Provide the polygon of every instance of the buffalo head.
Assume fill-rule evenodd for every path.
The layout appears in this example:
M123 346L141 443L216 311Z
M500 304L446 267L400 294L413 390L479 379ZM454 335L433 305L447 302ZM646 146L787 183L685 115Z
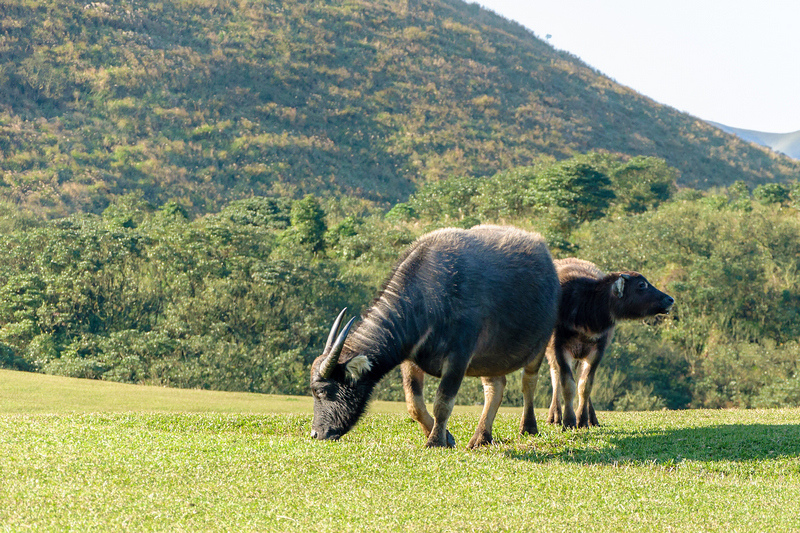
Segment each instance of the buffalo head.
M613 284L612 291L612 312L615 319L634 319L668 313L674 303L673 298L657 289L643 276L636 272L622 272Z
M371 362L364 354L346 354L342 357L344 344L355 317L350 320L340 332L339 329L346 310L343 309L333 324L323 353L312 363L310 384L314 402L311 437L315 438L336 440L352 428L364 412L376 381L368 378ZM346 359L343 363L340 358Z

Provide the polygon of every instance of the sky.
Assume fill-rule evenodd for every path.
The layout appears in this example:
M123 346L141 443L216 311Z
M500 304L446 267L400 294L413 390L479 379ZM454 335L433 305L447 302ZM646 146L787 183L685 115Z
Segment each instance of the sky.
M656 101L699 118L733 127L773 133L787 133L800 130L800 0L477 0L478 4L523 25L558 49L568 51L608 77Z

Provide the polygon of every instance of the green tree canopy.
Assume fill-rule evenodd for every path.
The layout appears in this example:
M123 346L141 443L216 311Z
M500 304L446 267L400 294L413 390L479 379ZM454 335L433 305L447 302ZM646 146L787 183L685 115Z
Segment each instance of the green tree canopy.
M325 214L317 198L312 195L307 195L304 198L293 203L291 209L291 224L293 237L302 245L312 252L320 252L324 250L325 246L325 242L324 237L327 230L327 226L325 220Z
M533 186L534 199L538 205L559 207L565 209L580 222L599 219L604 215L611 202L616 196L611 186L611 181L608 176L589 163L573 159L551 166L538 176Z

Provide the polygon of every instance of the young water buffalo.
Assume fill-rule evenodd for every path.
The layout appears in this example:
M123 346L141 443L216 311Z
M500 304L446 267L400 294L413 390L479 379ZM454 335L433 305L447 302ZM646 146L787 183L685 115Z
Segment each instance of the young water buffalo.
M638 272L617 272L606 275L592 263L573 258L554 261L562 288L558 322L546 351L550 369L553 393L548 419L549 423L563 423L564 427L576 427L576 414L573 410L573 400L576 390L574 373L578 373L578 391L577 427L599 426L590 398L595 372L612 337L616 321L623 319L636 319L669 312L675 300L654 287ZM521 431L536 434L536 427L533 413L533 399L539 366L534 360L523 372L523 389L524 405ZM564 398L564 411L562 420L559 398L560 391Z
M550 254L540 235L508 227L479 226L469 230L443 229L423 236L410 247L396 266L361 323L348 335L353 320L339 333L344 311L339 315L332 328L323 354L314 361L311 370L311 389L315 400L311 436L320 439L337 439L353 426L364 411L375 384L389 371L402 363L409 412L421 425L428 438L426 446L454 446L455 442L446 427L457 392L465 375L482 377L490 393L471 446L491 442L491 429L507 374L544 357L544 350L555 325L561 288ZM441 377L431 417L425 408L421 388L424 372Z

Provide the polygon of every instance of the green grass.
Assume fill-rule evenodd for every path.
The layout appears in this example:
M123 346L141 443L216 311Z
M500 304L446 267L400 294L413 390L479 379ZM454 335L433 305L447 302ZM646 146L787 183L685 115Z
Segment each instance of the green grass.
M616 413L600 413L602 428L564 432L543 424L541 436L523 438L516 433L519 412L504 408L494 428L499 444L476 452L463 449L478 419L477 407L460 408L450 424L459 446L454 450L426 450L421 433L399 404L378 403L359 425L339 442L313 442L307 437L311 416L311 399L164 389L75 380L2 371L0 375L0 530L327 531L785 531L800 530L800 409Z

